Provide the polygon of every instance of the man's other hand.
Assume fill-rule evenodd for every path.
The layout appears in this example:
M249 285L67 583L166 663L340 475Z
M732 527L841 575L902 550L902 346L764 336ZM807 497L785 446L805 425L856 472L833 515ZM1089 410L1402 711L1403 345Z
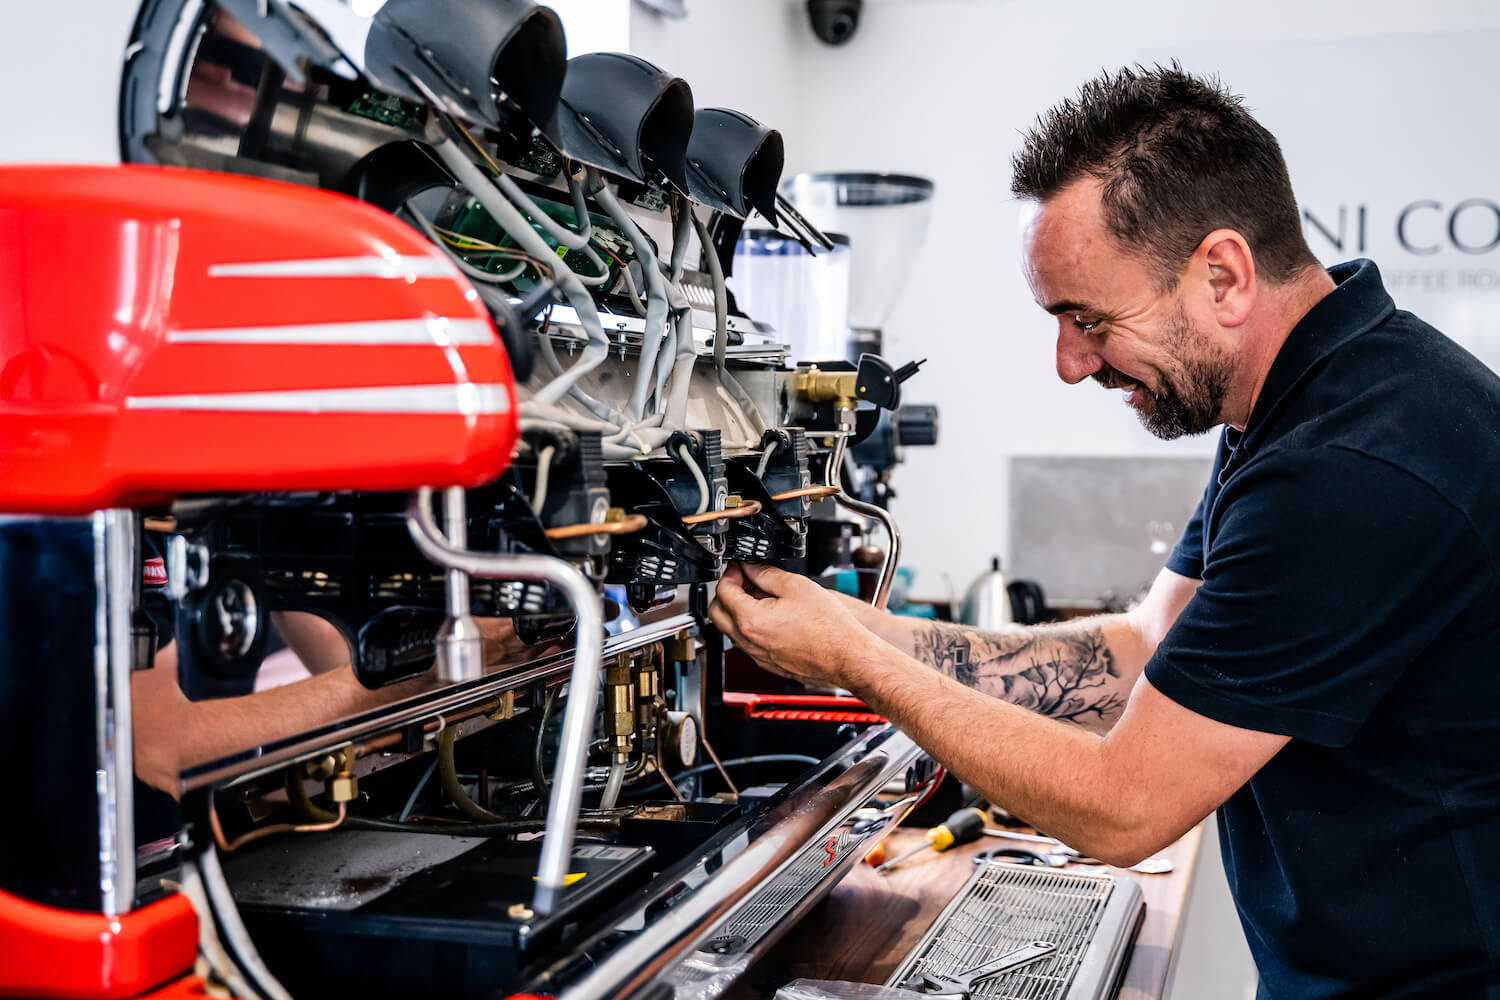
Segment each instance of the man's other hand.
M758 564L732 563L721 579L708 614L715 625L739 647L765 669L815 686L849 687L850 666L859 663L859 650L878 639L865 629L837 594L804 577Z

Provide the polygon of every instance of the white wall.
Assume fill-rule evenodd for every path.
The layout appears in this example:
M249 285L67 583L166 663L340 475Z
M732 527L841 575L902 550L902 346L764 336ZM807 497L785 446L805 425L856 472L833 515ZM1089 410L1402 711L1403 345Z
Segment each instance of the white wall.
M1183 0L1128 4L1107 0L1039 3L1028 0L867 0L861 25L847 46L828 48L813 38L798 0L689 0L687 21L669 22L638 10L632 20L632 47L690 80L699 102L737 105L783 131L787 141L787 171L853 169L907 172L933 177L938 188L926 247L887 328L887 354L896 362L926 355L931 362L906 388L909 399L942 404L942 438L938 449L913 449L895 479L908 563L919 571L917 593L943 594L945 574L960 587L981 569L988 552L1007 552L1006 461L1015 454L1211 455L1212 437L1165 443L1142 430L1117 396L1092 385L1064 386L1053 373L1053 322L1035 307L1019 275L1015 207L1008 197L1008 159L1034 116L1104 67L1257 44L1500 29L1500 4L1478 0L1269 0L1235 10ZM1478 92L1465 98L1484 111L1490 96ZM1190 71L1213 72L1217 67L1188 61Z

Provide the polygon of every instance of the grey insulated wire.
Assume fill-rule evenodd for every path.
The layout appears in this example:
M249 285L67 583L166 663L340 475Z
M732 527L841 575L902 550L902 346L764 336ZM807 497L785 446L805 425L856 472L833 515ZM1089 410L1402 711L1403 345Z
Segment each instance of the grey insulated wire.
M700 493L700 502L695 512L700 514L707 511L710 499L710 489L703 470L693 458L687 444L679 444L678 449L678 454L685 465L691 472L698 486Z
M766 423L753 400L733 375L727 371L726 362L727 340L727 294L722 267L705 225L695 214L688 211L704 255L708 262L710 277L713 285L715 304L715 319L714 360L721 383L754 421L754 433L763 436L767 428Z
M463 259L444 241L434 225L415 205L413 201L407 200L403 206L408 215L416 222L419 229L427 236L429 240L442 249L463 274L473 280L489 284L508 282L520 276L528 265L526 261L521 261L511 270L493 273L485 271L473 266Z
M438 759L435 754L420 779L413 789L398 816L398 822L404 822L411 813L421 792L428 782L438 765Z
M559 223L538 206L509 176L502 174L496 180L497 186L511 201L540 225L544 231L562 246L582 252L591 266L595 268L596 274L588 275L575 272L579 280L586 285L595 286L604 284L608 279L609 273L607 265L589 243L589 234L571 231Z
M644 414L646 396L650 388L650 373L664 338L668 312L666 284L662 277L654 249L638 226L595 170L591 166L588 170L589 187L598 203L623 231L634 249L647 283L647 304L644 333L639 365L627 410L631 422L638 422Z
M556 451L555 446L549 444L541 448L538 454L536 485L531 504L533 510L539 517L547 498L551 463Z
M688 217L692 212L691 204L679 196L674 203L679 213L674 223L670 278L674 283L680 281L684 266L689 234L691 223Z
M579 358L568 371L537 391L533 397L545 403L555 403L572 389L580 378L599 365L608 355L609 343L591 296L578 277L530 225L520 211L509 202L487 177L447 135L439 131L428 136L434 150L460 183L470 190L494 219L527 252L540 259L551 260L554 276L588 336L588 341Z
M579 224L578 236L586 241L592 237L592 221L586 202L586 197L582 182L582 171L577 174L565 168L564 172L568 189Z
M767 443L762 455L757 465L756 474L757 478L763 479L769 467L771 461L778 447L778 441L774 439L770 439Z

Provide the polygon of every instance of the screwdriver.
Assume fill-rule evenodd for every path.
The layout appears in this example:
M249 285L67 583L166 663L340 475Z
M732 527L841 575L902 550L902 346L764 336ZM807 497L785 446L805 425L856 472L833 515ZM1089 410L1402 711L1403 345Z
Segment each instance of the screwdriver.
M951 814L944 823L929 830L926 835L924 843L907 851L876 868L876 872L884 872L928 847L940 852L956 846L975 841L984 831L987 820L984 812L975 808L962 808Z

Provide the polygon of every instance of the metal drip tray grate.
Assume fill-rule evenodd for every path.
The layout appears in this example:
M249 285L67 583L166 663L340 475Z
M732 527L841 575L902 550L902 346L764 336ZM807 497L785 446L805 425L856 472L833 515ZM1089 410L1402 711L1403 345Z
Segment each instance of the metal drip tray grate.
M1141 913L1138 888L1128 883L1118 884L1111 875L1076 873L994 862L980 870L955 897L887 985L898 986L920 972L952 977L1038 939L1053 942L1059 947L1053 956L976 984L971 996L976 1000L1058 1000L1067 997L1109 995L1123 967L1120 962L1109 962L1102 978L1095 972L1101 943L1111 955L1122 955L1124 942L1138 926ZM1102 982L1078 983L1082 990L1070 992L1081 966ZM1126 906L1109 907L1112 895L1131 896Z
M731 951L752 944L773 927L816 886L827 877L831 869L836 871L850 852L866 840L866 834L853 835L846 829L808 847L789 868L780 874L755 895L724 929L724 939L738 944Z

